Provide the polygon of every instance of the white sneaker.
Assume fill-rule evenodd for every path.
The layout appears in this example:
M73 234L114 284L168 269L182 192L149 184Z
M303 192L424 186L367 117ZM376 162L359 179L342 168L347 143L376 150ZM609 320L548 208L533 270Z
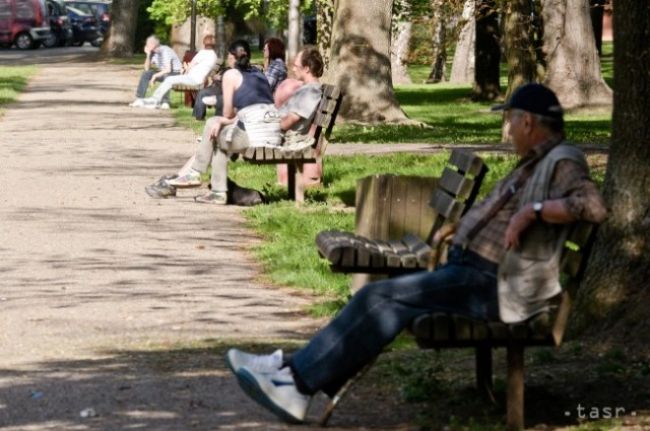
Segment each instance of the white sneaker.
M202 184L201 177L201 173L192 169L186 174L166 181L168 185L181 188L186 187L197 187Z
M142 104L143 102L143 107L151 109L157 109L161 106L160 105L158 101L152 97L148 98L143 99Z
M202 102L207 106L215 106L217 102L217 97L215 96L206 96L202 98Z
M234 348L229 350L226 355L226 362L230 369L235 373L241 368L245 366L249 369L257 372L266 373L272 373L277 371L282 367L283 361L283 353L281 349L279 349L268 355L258 355L246 353Z
M165 110L169 110L170 108L170 107L169 103L165 102L164 101L161 105L160 103L159 109Z
M254 400L264 407L268 409L282 419L291 423L303 423L310 403L311 397L301 393L297 390L290 368L286 367L271 374L256 372L244 366L244 367L238 370L236 374L238 381L243 390Z
M140 98L136 98L133 102L128 105L131 107L143 107L144 105L144 99Z

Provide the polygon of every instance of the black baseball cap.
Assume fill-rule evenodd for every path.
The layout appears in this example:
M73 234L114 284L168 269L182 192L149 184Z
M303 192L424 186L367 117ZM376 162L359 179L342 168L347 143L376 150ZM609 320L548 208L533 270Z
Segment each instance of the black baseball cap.
M497 111L511 109L519 109L528 112L552 118L563 119L563 109L555 93L544 85L535 83L528 83L517 88L506 103L493 106L490 110Z

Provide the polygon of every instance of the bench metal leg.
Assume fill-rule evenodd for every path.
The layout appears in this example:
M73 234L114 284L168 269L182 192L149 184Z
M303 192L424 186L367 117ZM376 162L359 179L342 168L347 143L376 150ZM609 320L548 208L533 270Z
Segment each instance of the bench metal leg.
M494 402L495 402L492 392L493 379L492 376L492 349L488 346L479 346L475 348L476 371L477 388L481 396Z
M319 421L319 425L322 427L326 427L329 420L335 409L338 404L347 393L352 386L365 375L372 366L376 360L373 360L363 368L352 378L346 382L336 394L329 402L326 407L324 412Z
M507 347L507 431L514 431L522 430L524 426L524 347L521 345L512 345Z
M287 163L287 176L288 196L290 200L295 200L296 192L295 187L296 189L296 167L295 163Z

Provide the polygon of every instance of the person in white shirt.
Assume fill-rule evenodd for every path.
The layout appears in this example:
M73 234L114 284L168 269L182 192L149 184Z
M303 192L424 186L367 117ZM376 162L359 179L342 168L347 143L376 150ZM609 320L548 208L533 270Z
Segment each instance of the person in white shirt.
M215 40L214 36L209 34L203 38L204 49L200 50L194 57L187 67L186 72L182 75L167 77L156 90L152 97L144 100L144 106L148 108L160 108L163 99L175 84L192 85L201 85L217 63L217 57L214 50L215 44Z

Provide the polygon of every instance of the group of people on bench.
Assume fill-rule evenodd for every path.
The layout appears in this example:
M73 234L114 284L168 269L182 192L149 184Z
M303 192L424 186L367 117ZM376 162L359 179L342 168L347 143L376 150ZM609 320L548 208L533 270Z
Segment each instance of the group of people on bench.
M221 107L220 115L210 118L205 125L195 153L173 178L165 179L164 187L170 186L178 188L197 187L201 185L201 176L211 165L211 189L208 193L196 196L195 201L201 203L226 204L228 188L228 162L232 156L243 152L252 147L282 148L288 151L300 151L312 145L315 140L309 135L311 123L322 95L320 79L323 72L323 61L318 49L310 46L303 48L293 60L292 68L294 79L287 79L287 70L284 61L284 46L279 39L271 39L264 44L265 72L252 65L250 46L245 40L238 40L230 44L226 61L227 67L217 82L218 89L213 95L215 104ZM169 48L161 44L151 36L152 46L145 47L145 52L154 53L145 64L158 64L160 72L153 74L147 69L142 75L137 95L143 96L147 83L166 77L151 99L142 99L141 105L145 107L162 106L165 95L174 83L188 83L199 76L173 75L162 73L174 68L175 62ZM209 35L204 38L206 49L200 51L195 58L200 56L203 51L213 52L214 38ZM204 60L200 60L195 64L189 66L189 73L204 65ZM155 185L146 189L151 196L156 197ZM168 66L162 61L171 58Z

